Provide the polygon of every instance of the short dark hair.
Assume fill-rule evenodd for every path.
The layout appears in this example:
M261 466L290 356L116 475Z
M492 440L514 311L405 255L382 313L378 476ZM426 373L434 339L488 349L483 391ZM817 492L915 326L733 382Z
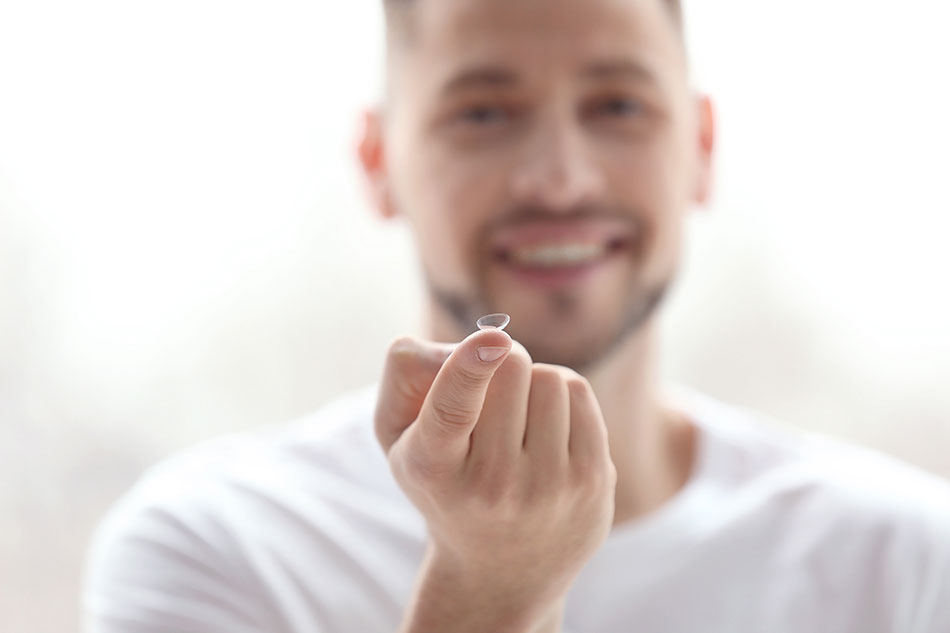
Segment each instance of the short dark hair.
M392 58L390 52L400 49L399 45L394 46L394 42L407 43L413 40L414 22L411 18L411 13L406 10L414 4L415 0L382 0L385 13L387 52L387 65ZM685 48L685 39L681 0L660 0L667 7L674 22L674 27L679 31ZM387 92L390 90L391 82L390 72L387 68L386 76Z
M663 0L664 4L669 8L678 26L682 26L682 9L681 0ZM413 0L383 0L384 7L388 10L389 8L397 6L405 6L412 4Z

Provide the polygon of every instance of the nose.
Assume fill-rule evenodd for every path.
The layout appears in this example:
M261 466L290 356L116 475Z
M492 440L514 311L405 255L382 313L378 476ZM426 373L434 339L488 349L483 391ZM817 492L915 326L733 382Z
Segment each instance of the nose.
M526 141L523 156L511 174L511 193L519 203L540 207L547 210L564 212L594 202L604 193L604 178L582 129L573 112L551 112L536 127Z

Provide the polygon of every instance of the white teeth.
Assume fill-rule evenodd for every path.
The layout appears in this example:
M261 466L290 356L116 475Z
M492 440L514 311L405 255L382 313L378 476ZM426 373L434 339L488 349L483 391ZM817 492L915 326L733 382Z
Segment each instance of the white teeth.
M605 245L589 244L567 244L555 246L546 246L534 248L525 248L512 250L510 254L511 260L517 263L534 266L551 267L579 264L602 257L607 249Z

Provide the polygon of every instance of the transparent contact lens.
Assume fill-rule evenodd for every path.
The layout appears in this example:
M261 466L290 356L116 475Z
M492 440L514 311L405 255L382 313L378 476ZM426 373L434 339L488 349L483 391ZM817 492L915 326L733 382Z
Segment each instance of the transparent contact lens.
M510 321L510 315L503 313L497 313L483 316L477 320L477 327L481 330L494 328L503 330L508 324Z

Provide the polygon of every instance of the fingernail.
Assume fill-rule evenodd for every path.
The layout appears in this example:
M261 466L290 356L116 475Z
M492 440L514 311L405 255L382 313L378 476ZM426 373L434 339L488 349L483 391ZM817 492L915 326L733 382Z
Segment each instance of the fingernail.
M508 352L510 348L502 347L477 347L476 352L478 357L481 361L489 363L496 360Z

